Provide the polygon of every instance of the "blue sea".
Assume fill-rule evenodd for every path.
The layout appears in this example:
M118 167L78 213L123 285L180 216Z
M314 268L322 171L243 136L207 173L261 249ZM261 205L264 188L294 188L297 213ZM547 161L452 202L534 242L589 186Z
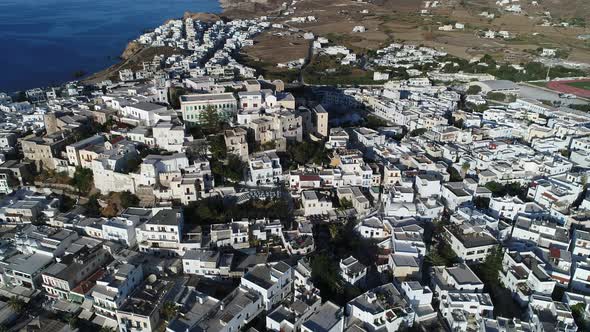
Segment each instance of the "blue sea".
M155 28L170 18L180 18L185 11L217 13L221 11L218 0L0 0L0 91L8 92L63 83L72 80L74 72L81 70L88 73L97 72L115 63L129 41L134 39L147 29Z

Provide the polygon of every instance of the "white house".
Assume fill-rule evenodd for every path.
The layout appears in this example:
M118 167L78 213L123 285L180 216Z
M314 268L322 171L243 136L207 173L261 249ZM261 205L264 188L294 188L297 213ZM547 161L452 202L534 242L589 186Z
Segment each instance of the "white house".
M494 306L488 293L455 293L453 292L441 299L439 307L442 316L450 327L452 331L467 331L470 324L470 320L480 321L485 318L492 318Z
M157 123L159 119L167 113L167 107L165 106L147 102L140 102L135 104L125 106L122 110L121 114L124 119L128 119L135 123L147 126L153 126Z
M572 241L573 243L572 249L573 247L572 253L577 256L590 257L590 232L583 230L579 229L575 229L573 233L573 237Z
M344 280L349 283L353 285L359 284L363 283L367 272L367 267L361 263L354 257L351 256L347 258L340 260L340 273Z
M458 257L465 262L483 262L496 246L497 242L494 237L489 234L489 232L481 228L464 224L457 226L452 225L444 227L444 237Z
M415 313L415 322L421 322L428 321L436 318L437 314L431 304L433 299L433 292L428 286L424 286L416 281L403 281L400 286L401 292Z
M345 323L344 310L340 307L327 300L314 314L301 325L301 332L343 332Z
M114 320L116 315L116 310L120 308L132 291L142 282L144 277L142 265L136 265L128 263L123 263L116 260L107 267L107 271L101 279L97 280L91 294L93 298L93 307L96 314Z
M184 219L181 210L175 209L161 209L153 217L136 229L136 237L140 251L145 252L158 252L165 255L177 256L182 254L180 243L184 223Z
M275 185L282 180L282 168L280 163L280 159L274 151L266 151L264 152L257 153L249 155L248 164L248 172L246 180L246 184L254 186L262 186Z
M448 182L443 185L441 194L444 201L449 209L454 210L458 208L462 204L471 201L473 197L473 195L465 189L463 182Z
M578 292L583 294L590 295L590 262L586 261L582 261L576 262L574 266L574 271L570 283L571 290L574 292Z
M102 233L105 240L109 241L119 242L126 245L130 248L136 246L136 233L135 229L137 225L136 221L129 218L115 217L110 219L102 225Z
M484 285L482 281L477 276L466 264L456 264L455 266L449 267L433 267L431 282L432 282L433 289L438 295L440 297L450 292L471 292L475 293L483 291Z
M534 293L552 295L556 283L545 271L544 264L535 254L528 252L506 251L503 258L502 265L502 270L499 277L503 285L512 292L513 297L519 304L524 305L528 304L530 295Z
M441 182L440 178L436 175L431 173L425 173L423 174L419 174L416 176L415 183L416 190L420 197L426 198L435 196L439 196L441 193Z
M391 236L391 229L388 228L382 219L376 216L370 216L372 217L363 218L355 227L356 232L363 238L376 239L384 239Z
M230 254L223 254L215 250L207 250L203 249L196 250L187 250L182 258L183 272L187 274L193 274L208 278L223 277L229 277L229 269L230 271L233 256Z
M401 329L413 326L415 316L414 311L410 305L398 290L392 283L388 283L373 289L355 298L347 303L346 308L348 316L361 322L372 331L397 331Z
M293 269L287 264L282 262L271 264L265 264L257 265L250 269L241 279L241 286L257 293L262 297L262 302L266 310L270 310L285 299L292 292L293 278Z
M329 196L319 192L313 191L303 191L301 197L303 207L305 216L318 215L326 215L333 209L332 202Z

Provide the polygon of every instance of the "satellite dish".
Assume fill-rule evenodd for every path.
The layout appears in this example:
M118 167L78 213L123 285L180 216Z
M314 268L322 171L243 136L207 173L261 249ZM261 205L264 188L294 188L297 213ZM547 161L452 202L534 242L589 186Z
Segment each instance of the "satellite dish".
M155 274L150 274L152 275L149 275L147 279L148 283L152 284L156 282L157 280L157 278Z

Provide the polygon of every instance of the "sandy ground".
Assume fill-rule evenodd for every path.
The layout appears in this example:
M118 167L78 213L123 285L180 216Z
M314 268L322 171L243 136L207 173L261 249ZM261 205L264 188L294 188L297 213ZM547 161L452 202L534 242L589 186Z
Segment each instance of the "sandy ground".
M278 31L272 30L267 33L262 34L256 37L254 45L243 49L244 53L248 54L253 60L258 61L265 62L276 65L278 63L282 63L306 57L310 43L302 37L302 34L295 34L279 36L275 35Z
M544 27L539 25L545 10L555 12L554 16L563 15L570 17L587 15L590 24L590 0L545 0L540 7L532 7L528 1L520 1L528 15L516 15L502 12L495 20L489 20L478 15L482 11L496 9L495 0L444 0L441 7L431 10L431 15L423 16L418 13L423 7L423 0L375 0L371 3L347 0L299 0L295 6L295 12L291 17L314 15L318 21L290 25L321 36L332 37L337 36L337 43L350 48L355 52L362 53L370 49L379 49L394 41L412 42L442 49L453 55L467 58L488 54L492 55L498 59L514 63L520 63L531 59L531 51L540 47L563 48L569 50L571 61L590 61L590 42L581 42L576 36L583 34L590 34L590 28L568 28ZM505 30L517 37L511 40L495 39L491 40L478 37L478 32L490 29L496 31ZM462 31L444 32L437 30L440 26L456 22L464 23L467 27ZM247 51L257 57L264 57L261 53L271 51L273 46L267 47L263 42ZM352 28L358 25L366 26L367 33L353 33ZM558 2L565 2L572 7L565 11ZM267 58L281 58L273 55Z

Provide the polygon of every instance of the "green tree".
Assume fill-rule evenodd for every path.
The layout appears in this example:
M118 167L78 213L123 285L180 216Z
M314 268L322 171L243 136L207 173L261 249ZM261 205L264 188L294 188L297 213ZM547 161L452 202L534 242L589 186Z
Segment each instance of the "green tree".
M517 183L510 183L506 185L508 195L512 196L516 196L520 199L524 201L528 200L527 199L528 191L528 186L522 186L521 184Z
M216 179L223 181L228 180L235 183L241 181L243 177L245 165L243 161L237 156L232 154L228 156L226 160L221 160L213 159L211 169L213 174L217 176Z
M586 318L585 309L585 304L583 303L577 303L577 304L570 306L571 311L575 322L578 328L578 331L586 331L590 330L588 328L590 324Z
M329 258L326 254L321 254L312 258L311 265L312 272L311 275L313 282L320 287L328 290L332 293L342 293L342 283L338 268L335 264L334 260Z
M242 180L243 176L243 170L245 166L243 161L239 157L235 155L230 155L227 159L227 164L224 171L223 175L228 179L234 182L238 182Z
M468 172L471 167L470 163L468 162L464 162L461 167L461 172L462 170L463 174L466 174Z
M505 194L505 190L504 185L495 181L490 181L485 184L485 187L492 192L493 196L498 197L504 196Z
M139 170L140 166L143 161L141 157L137 156L138 157L131 158L126 161L124 166L121 172L126 174L131 173L133 173Z
M97 217L101 215L101 209L100 205L98 201L99 196L100 195L96 194L89 197L88 201L84 206L86 210L86 215L94 217Z
M493 181L491 181L487 183L486 182L485 187L492 192L493 197L502 197L506 195L513 196L518 196L522 200L526 200L528 187L515 182L504 184L506 185Z
M451 266L459 261L457 255L452 249L450 245L445 241L441 239L434 248L431 248L426 258L427 262L434 266Z
M208 140L209 144L209 149L212 155L212 159L222 160L226 158L227 156L227 146L226 148L224 137L221 135L213 135L215 136L210 136Z
M337 224L333 223L329 225L329 230L331 239L335 241L340 237L340 230Z
M486 197L483 197L479 196L474 199L474 204L476 208L481 209L486 209L489 207L490 199Z
M492 67L495 67L496 65L496 61L491 55L487 54L486 54L480 59L480 63L484 63Z
M211 106L207 106L207 108L201 113L200 120L202 126L210 133L216 133L220 130L221 124L221 119L217 110Z
M380 127L384 127L388 126L388 122L378 117L372 115L368 115L366 121L365 126L368 128L376 130Z
M93 174L92 170L85 168L81 167L77 167L75 171L74 176L71 183L77 190L79 195L83 195L85 196L89 193L93 186Z
M476 85L470 85L466 92L467 95L474 95L479 94L482 90L480 86Z
M170 302L167 302L163 305L162 310L162 317L167 321L169 321L176 317L176 316L178 312L178 308L174 303Z
M213 207L208 205L202 204L198 204L195 212L198 216L200 220L207 220L205 221L211 220L211 221L220 219L221 215L218 211L213 210Z
M264 151L276 149L276 142L274 141L269 141L265 143L260 145L258 150L260 151Z
M129 191L125 191L120 194L120 203L122 208L125 209L131 207L138 206L140 199L134 194L133 194Z
M186 152L188 157L192 159L196 159L205 157L207 155L209 144L206 140L202 139L196 139L189 143L187 147L187 151Z
M201 139L205 137L205 135L203 129L200 125L196 124L193 124L189 129L188 128L189 132L194 139Z
M173 109L180 109L181 106L180 99L181 96L186 94L187 93L185 89L181 87L170 87L168 90L168 98L169 102Z
M571 104L567 106L573 109L585 112L590 112L590 104Z
M450 167L447 168L447 171L450 175L450 182L458 182L463 181L463 177L461 175L457 170L455 167L450 166Z
M486 285L491 285L495 286L499 285L499 272L502 268L503 252L501 247L496 247L487 255L485 261L479 265L479 269L481 272L481 277Z
M432 266L446 266L447 263L445 259L439 254L437 250L432 250L426 255L425 260Z
M564 49L558 49L555 56L560 59L566 59L570 56L570 52L568 50Z
M324 145L318 142L305 141L300 143L293 143L289 145L287 151L288 157L287 163L293 161L299 165L304 165L309 163L313 163L321 165L327 162L327 154Z
M26 307L26 303L21 299L15 296L12 296L8 301L8 305L17 313L22 313Z
M415 129L411 131L410 131L409 135L412 137L415 137L420 136L427 132L427 129L425 128L417 128L419 129Z
M489 92L487 95L487 99L493 100L496 101L501 101L501 102L505 101L507 97L504 93L494 92Z
M560 154L564 157L569 159L571 155L571 150L567 149L561 149L563 150L559 150Z
M340 204L340 208L341 210L345 210L353 208L353 206L352 201L346 198L341 198L339 202Z

